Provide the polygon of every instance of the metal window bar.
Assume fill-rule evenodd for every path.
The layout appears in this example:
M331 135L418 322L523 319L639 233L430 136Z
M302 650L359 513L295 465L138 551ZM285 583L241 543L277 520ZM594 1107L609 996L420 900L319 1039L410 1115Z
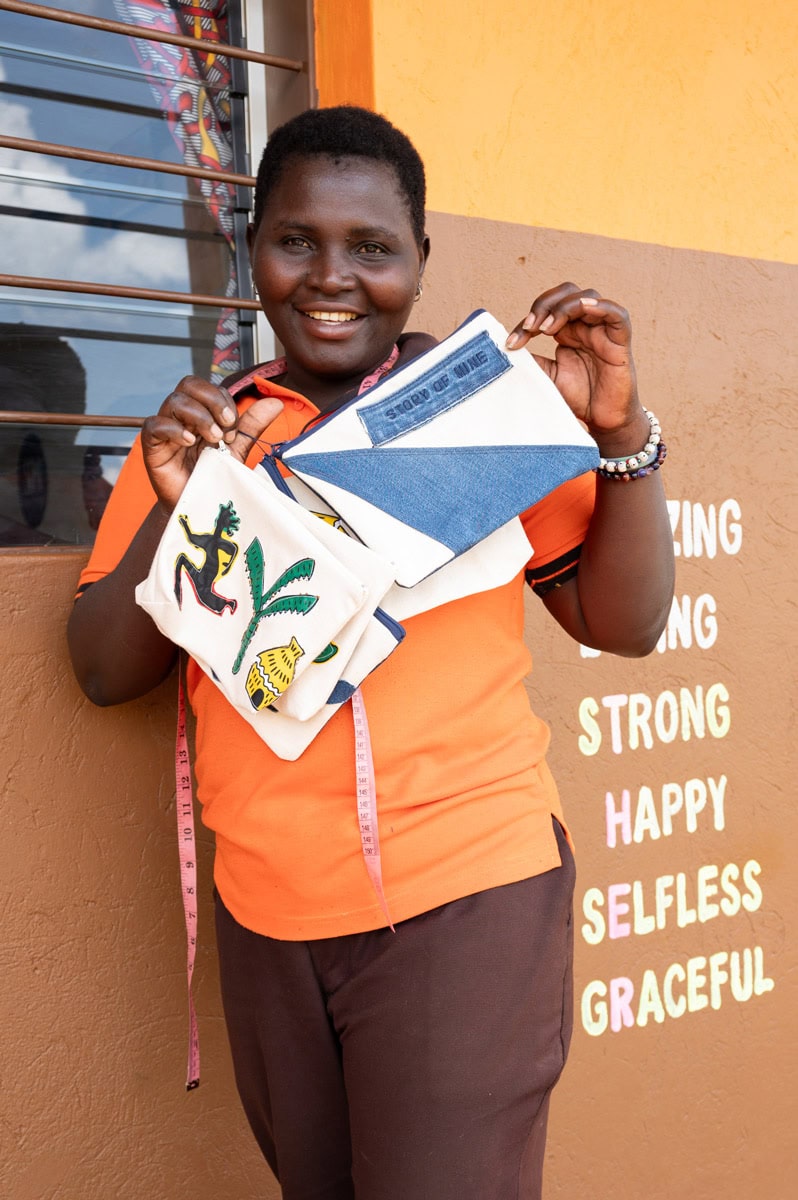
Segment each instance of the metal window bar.
M149 300L158 300L220 308L235 308L258 311L260 307L258 300L242 297L229 297L151 289L84 281L78 281L0 273L0 286L91 294Z
M0 134L0 147L22 150L52 156L137 169L143 169L159 173L186 176L252 187L256 179L248 174L209 170L176 163L165 163L160 160L76 147Z
M102 31L192 48L204 53L209 53L209 42L205 40L142 27L56 8L52 8L22 0L0 0L0 8L21 14L96 29ZM308 64L297 60L250 50L240 46L214 42L211 49L214 54L280 68L298 73L307 70Z
M106 75L115 79L128 79L139 80L146 73L140 68L129 67L119 63L110 63L71 53L61 53L52 49L38 48L0 40L0 51L4 56L18 58L34 64L53 64L61 68L78 72L87 71L95 75ZM181 81L184 87L189 88L206 87L210 92L217 86L206 81L194 81L186 78ZM76 103L75 99L72 95L69 102Z
M137 416L92 414L88 415L20 410L0 410L0 424L45 425L55 425L79 427L141 428L146 418Z
M234 168L248 184L236 183L234 190L233 231L233 244L236 278L239 282L248 279L250 267L246 239L250 207L250 192L253 182L251 177L249 155L246 149L246 136L247 64L239 58L231 58L230 103L231 136ZM244 326L241 333L250 349L254 348L255 314L260 305L256 305L255 311L239 309L239 327ZM242 5L231 5L229 12L229 31L235 41L241 42L245 39L242 18Z

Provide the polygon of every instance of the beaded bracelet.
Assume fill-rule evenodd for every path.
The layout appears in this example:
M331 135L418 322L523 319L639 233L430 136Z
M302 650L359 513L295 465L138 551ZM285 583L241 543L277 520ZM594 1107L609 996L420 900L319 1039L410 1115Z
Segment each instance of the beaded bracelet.
M658 470L667 455L667 448L665 443L660 440L656 450L654 459L647 462L635 470L627 471L612 471L600 467L596 468L596 473L609 480L628 482L645 476Z
M650 426L649 436L642 450L632 455L615 458L601 457L596 471L606 478L637 478L640 470L646 468L656 469L661 463L662 459L658 459L658 449L661 443L661 426L655 415L651 411L643 409Z

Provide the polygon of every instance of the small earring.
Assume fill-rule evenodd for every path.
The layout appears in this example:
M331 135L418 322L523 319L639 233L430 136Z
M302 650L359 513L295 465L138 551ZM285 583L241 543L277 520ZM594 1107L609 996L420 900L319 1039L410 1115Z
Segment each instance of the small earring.
M253 279L252 284L252 289L254 298L259 300L259 294L258 289Z
M423 292L422 286L420 280L417 285L416 293L415 295L414 302L418 302L422 298Z

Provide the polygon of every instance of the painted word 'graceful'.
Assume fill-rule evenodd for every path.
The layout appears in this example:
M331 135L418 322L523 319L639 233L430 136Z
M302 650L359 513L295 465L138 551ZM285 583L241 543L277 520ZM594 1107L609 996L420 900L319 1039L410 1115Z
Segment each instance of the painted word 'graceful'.
M637 987L632 979L625 977L611 978L608 984L601 980L591 981L583 991L581 1001L582 1028L591 1036L599 1036L610 1030L614 1033L634 1026L645 1027L651 1019L660 1025L668 1018L674 1019L708 1008L716 1011L721 1008L724 998L743 1003L774 990L774 980L765 975L764 956L761 946L741 950L719 951L709 956L698 956L669 965L660 978L653 969L645 970Z

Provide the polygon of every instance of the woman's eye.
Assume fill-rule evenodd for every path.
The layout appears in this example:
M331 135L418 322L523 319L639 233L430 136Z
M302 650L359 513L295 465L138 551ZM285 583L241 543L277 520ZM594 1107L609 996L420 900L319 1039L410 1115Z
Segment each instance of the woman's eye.
M309 248L309 243L307 239L300 235L293 235L283 239L283 245L292 248Z
M359 253L369 256L379 256L387 253L384 247L376 243L369 242L362 244L359 248Z

